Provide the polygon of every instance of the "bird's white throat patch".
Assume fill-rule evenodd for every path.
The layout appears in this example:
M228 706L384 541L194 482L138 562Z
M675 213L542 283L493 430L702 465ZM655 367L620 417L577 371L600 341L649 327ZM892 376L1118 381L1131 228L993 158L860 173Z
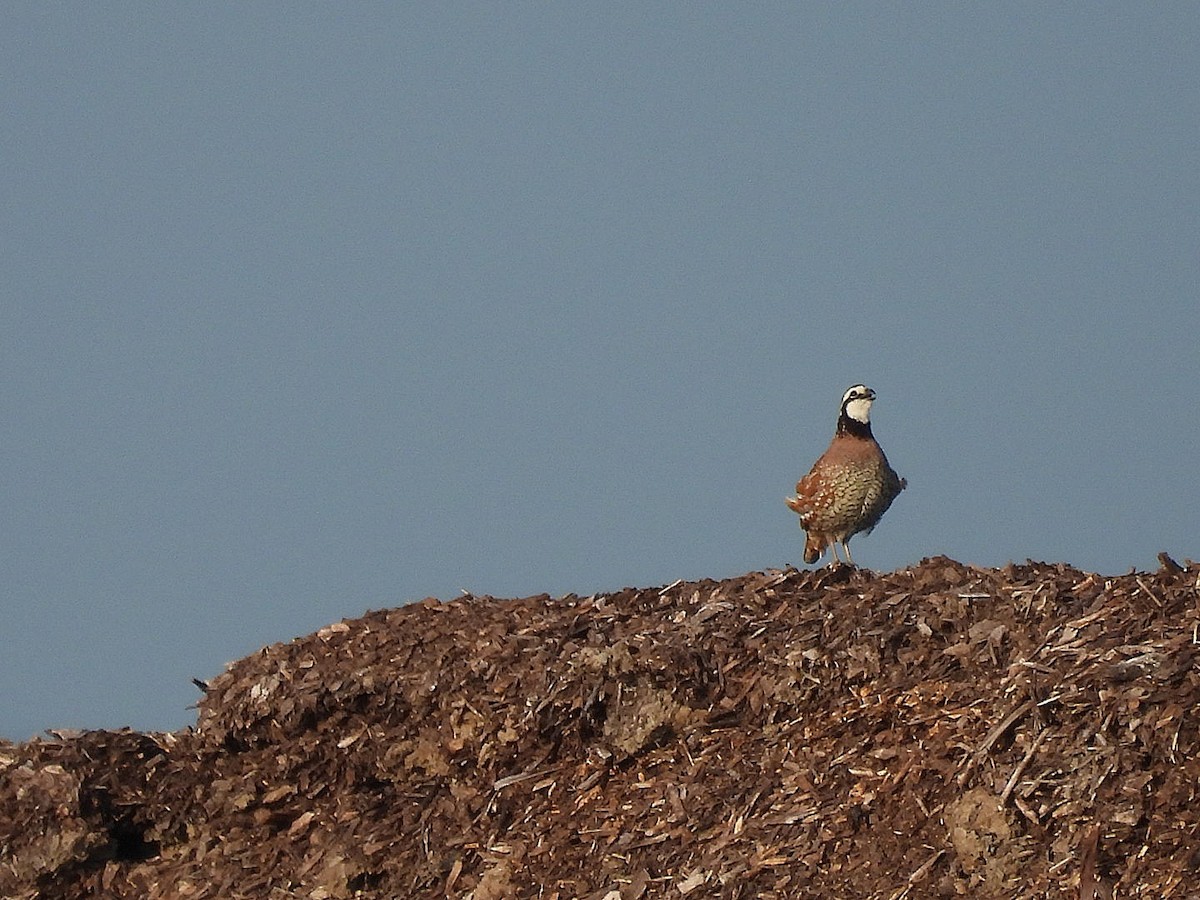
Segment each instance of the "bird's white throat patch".
M864 424L869 424L869 419L870 409L873 401L868 397L860 397L848 401L845 406L846 415L850 418Z

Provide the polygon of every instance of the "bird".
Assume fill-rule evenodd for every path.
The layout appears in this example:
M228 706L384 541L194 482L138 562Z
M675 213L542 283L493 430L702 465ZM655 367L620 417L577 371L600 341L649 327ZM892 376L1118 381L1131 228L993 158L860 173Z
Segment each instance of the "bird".
M843 393L835 434L829 446L805 476L797 483L795 495L784 499L788 506L800 516L800 526L806 533L803 559L806 564L815 564L828 546L832 551L831 566L841 565L836 544L841 543L848 565L855 566L847 544L853 535L870 532L907 484L891 467L882 449L873 436L869 416L876 392L862 384L856 384Z

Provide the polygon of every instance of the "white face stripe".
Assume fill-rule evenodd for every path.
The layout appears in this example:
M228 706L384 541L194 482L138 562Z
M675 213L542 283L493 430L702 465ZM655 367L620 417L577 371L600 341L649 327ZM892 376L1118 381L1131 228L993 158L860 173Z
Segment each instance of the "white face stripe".
M844 394L841 401L843 405L855 395L869 395L873 393L868 387L862 384L857 384L847 389Z

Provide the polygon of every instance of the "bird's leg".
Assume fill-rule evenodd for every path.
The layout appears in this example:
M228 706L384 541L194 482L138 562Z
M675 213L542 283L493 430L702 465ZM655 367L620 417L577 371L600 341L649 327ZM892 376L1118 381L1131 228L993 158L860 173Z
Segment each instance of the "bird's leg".
M831 567L835 568L841 565L842 563L837 550L837 540L830 540L829 545L832 557L830 564Z
M852 567L856 568L856 565L852 559L849 549L848 544L848 539L842 540L842 546L846 556L847 563Z

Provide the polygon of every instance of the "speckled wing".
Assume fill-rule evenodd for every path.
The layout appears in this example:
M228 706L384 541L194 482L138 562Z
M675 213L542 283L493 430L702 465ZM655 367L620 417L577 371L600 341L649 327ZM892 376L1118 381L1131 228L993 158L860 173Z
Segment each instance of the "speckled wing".
M885 457L882 462L878 484L878 490L869 492L863 499L857 533L869 534L898 495L907 485L906 479L900 477L888 464Z
M786 498L785 501L789 507L800 516L802 526L808 528L808 518L817 510L831 506L831 501L834 491L834 486L818 462L809 473L802 477L796 484L796 496Z

